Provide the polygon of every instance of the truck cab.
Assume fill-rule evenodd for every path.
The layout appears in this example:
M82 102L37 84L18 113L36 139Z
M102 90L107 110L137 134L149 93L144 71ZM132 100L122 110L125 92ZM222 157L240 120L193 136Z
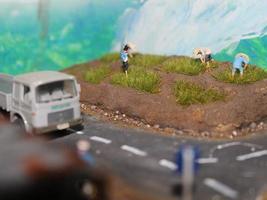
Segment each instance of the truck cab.
M19 121L20 124L23 124L27 132L31 132L35 134L40 134L57 130L62 130L83 124L80 111L80 86L74 77L60 72L48 71L44 71L40 72L36 72L15 76L13 79L12 98L11 111L11 122Z

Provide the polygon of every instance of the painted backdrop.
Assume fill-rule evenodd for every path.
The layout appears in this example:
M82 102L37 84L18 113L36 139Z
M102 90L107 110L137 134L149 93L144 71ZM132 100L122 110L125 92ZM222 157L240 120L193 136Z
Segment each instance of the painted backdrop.
M191 55L194 47L209 47L215 54L216 59L232 61L235 54L240 51L250 55L252 62L267 69L267 1L265 0L168 0L147 0L144 5L137 9L132 9L124 14L124 22L121 27L123 31L120 36L117 42L117 49L120 41L126 38L126 40L133 41L142 52L162 54L168 54Z
M59 70L70 66L74 64L88 61L99 57L108 52L112 49L112 43L116 37L118 21L119 17L124 13L127 8L134 8L140 6L140 1L126 0L0 0L0 72L15 74L19 74L28 71L47 70Z
M121 0L0 0L0 72L15 74L23 73L28 71L47 70L60 70L75 64L95 59L106 53L119 50L122 42L130 41L136 44L139 51L147 53L170 55L176 54L181 55L191 55L193 47L210 47L214 52L216 59L231 61L236 53L241 51L250 55L252 63L267 69L267 1L239 0Z

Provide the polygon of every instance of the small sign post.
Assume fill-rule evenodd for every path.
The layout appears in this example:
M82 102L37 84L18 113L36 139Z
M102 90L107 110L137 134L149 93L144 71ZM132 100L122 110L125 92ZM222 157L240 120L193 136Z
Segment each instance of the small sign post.
M196 147L190 146L182 146L179 150L176 156L176 162L178 167L178 171L181 177L182 191L182 200L193 200L193 195L194 179L199 167L197 161L199 157L199 151Z

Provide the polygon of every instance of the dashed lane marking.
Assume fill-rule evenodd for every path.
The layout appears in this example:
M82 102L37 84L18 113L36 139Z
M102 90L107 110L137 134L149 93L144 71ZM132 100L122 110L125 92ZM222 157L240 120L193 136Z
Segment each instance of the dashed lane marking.
M112 141L108 139L96 136L93 136L89 138L91 139L91 140L102 143L106 144L110 144Z
M197 160L197 163L202 164L210 164L217 163L218 162L218 158L201 158Z
M172 170L177 170L177 168L178 168L176 164L168 160L163 159L159 161L159 164L164 167L168 168Z
M237 161L244 161L250 159L259 157L267 155L267 150L261 150L263 151L259 151L247 154L241 155L236 158Z
M230 142L232 143L221 144L214 147L210 150L209 157L214 157L214 154L216 151L228 148L236 146L242 146L246 147L251 148L251 151L255 151L256 149L259 150L263 148L261 145L254 144L250 143L236 142Z
M68 130L79 135L81 135L85 133L82 131L77 131L73 129L69 128L66 130Z
M121 146L121 149L137 155L140 156L147 156L147 153L134 147L128 146L129 145L125 145Z
M210 178L206 178L204 181L204 184L209 187L225 196L226 197L233 199L236 199L238 196L238 192L226 185L214 179Z

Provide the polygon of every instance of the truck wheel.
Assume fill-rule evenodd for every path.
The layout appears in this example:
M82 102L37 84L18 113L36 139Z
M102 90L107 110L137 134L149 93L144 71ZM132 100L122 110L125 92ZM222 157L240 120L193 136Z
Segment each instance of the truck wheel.
M82 131L84 128L85 127L81 124L74 126L71 128L74 129L76 131Z
M26 132L26 130L23 120L21 118L17 117L14 122L15 126L17 126L22 132Z

